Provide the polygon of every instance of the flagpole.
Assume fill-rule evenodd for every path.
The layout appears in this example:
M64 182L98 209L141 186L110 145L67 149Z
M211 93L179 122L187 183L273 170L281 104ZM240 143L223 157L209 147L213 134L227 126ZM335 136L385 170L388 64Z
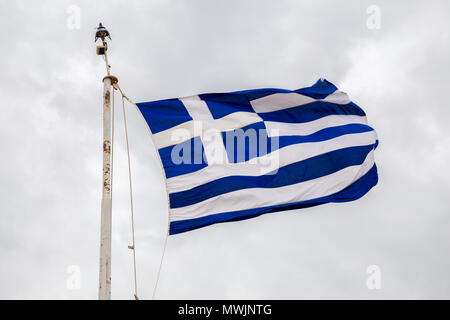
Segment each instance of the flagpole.
M117 78L111 75L107 57L107 44L105 38L109 37L109 33L100 23L97 29L95 41L100 37L103 45L97 46L97 55L104 55L106 66L106 71L107 75L103 78L103 168L102 172L103 180L102 186L101 217L100 259L99 276L99 289L98 298L101 300L111 300L111 243L112 221L112 143L111 139L112 135L111 108L111 93L112 85L117 82Z

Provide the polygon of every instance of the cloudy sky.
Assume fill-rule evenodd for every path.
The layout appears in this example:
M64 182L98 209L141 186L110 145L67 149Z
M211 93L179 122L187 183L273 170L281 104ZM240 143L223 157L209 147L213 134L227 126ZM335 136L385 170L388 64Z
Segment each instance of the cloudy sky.
M0 1L1 70L0 163L0 299L93 299L97 298L102 158L102 81L105 71L102 59L95 54L94 33L99 20L111 30L110 55L111 69L130 98L138 102L205 93L268 87L295 89L313 84L320 76L330 80L364 108L381 141L375 155L381 182L359 201L267 215L246 221L216 225L170 237L156 297L161 299L208 298L300 299L334 298L381 299L450 298L450 204L448 198L450 175L448 167L450 136L448 132L450 73L449 1L230 1L209 0L95 1ZM151 298L167 227L167 203L162 171L147 128L134 107L127 105L134 182L139 297ZM126 158L122 111L117 107L113 213L112 298L132 299L132 255L127 248L131 238ZM371 291L367 286L368 266L379 266L382 288ZM79 270L79 288L70 285L75 270Z

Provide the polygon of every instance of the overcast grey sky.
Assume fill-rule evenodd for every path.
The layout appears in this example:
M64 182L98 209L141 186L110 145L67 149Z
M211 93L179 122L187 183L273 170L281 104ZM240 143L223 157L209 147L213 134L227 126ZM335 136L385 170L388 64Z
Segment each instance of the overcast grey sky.
M240 222L219 224L169 238L157 298L253 298L257 299L352 298L450 298L450 208L449 135L450 5L449 1L219 1L215 0L141 1L0 1L1 70L0 163L0 298L93 299L97 298L100 215L102 148L102 78L105 72L102 59L95 55L94 32L99 20L111 30L110 57L112 69L129 97L138 102L203 93L266 87L294 89L310 85L323 76L344 91L366 111L370 124L377 130L380 141L376 154L380 183L364 197L356 202L323 205L314 208L271 214ZM162 171L146 125L132 106L127 105L134 180L137 260L140 298L151 298L167 226L167 203ZM127 173L122 114L117 108L114 183L112 282L113 298L132 298L132 258L127 246L131 239ZM381 271L381 290L368 290L366 267L377 264ZM67 288L68 266L79 266L80 289ZM371 4L380 9L380 29L371 29L367 9ZM73 14L73 8L80 8L80 28L69 28Z

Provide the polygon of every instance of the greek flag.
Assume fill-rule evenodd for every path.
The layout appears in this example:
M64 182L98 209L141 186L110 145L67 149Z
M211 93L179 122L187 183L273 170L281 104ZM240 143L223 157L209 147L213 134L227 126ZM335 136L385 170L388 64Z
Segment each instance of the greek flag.
M377 169L374 160L374 150L378 143L376 131L367 124L365 112L349 99L348 95L323 78L312 86L292 91L283 89L258 89L226 93L211 93L181 98L147 102L137 104L151 131L154 144L158 150L165 174L169 203L170 234L176 234L217 223L247 219L267 213L308 207L331 202L344 202L358 199L368 192L378 181Z

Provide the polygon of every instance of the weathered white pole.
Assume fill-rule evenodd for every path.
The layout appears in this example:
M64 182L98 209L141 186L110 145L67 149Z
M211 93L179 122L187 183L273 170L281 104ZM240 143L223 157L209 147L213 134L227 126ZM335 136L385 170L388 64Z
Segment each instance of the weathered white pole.
M112 208L111 185L111 78L107 76L103 80L103 186L101 208L101 229L100 252L99 290L99 299L104 300L109 300L111 297L111 242L112 220Z
M104 37L109 36L109 32L100 23L96 33L96 38L102 38L103 46L97 46L97 54L104 55L105 59L107 75L103 79L103 174L101 212L101 223L100 256L99 281L99 299L103 300L107 300L111 299L111 244L112 222L112 145L111 136L112 138L111 106L112 84L117 82L117 78L110 75L109 66L107 56L107 45Z

